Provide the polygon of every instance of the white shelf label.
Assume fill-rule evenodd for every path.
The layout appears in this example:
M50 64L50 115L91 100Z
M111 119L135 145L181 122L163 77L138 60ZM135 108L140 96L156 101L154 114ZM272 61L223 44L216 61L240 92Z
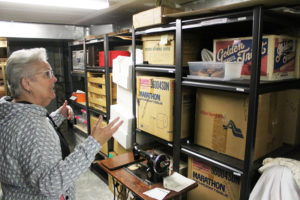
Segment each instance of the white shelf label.
M241 21L243 21L247 19L247 17L240 17L236 20Z
M203 21L199 24L201 25L208 25L215 24L226 23L227 22L227 18L222 18L218 19L215 19Z
M236 88L236 91L242 92L246 91L242 88Z
M78 98L75 96L71 96L69 99L73 101L74 101Z

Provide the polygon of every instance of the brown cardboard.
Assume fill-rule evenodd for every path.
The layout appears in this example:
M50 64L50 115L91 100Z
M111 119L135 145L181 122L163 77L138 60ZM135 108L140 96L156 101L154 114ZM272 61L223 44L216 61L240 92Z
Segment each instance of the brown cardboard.
M282 109L281 108L280 121L283 121L280 132L282 133L283 137L283 142L287 144L296 145L300 144L300 90L287 90L281 92L279 97L281 105L280 106Z
M196 144L203 146L221 153L223 153L242 160L244 159L247 127L249 95L243 94L235 94L227 92L218 92L211 90L198 89L196 97L196 102L195 132L194 139ZM278 93L270 93L259 96L259 102L257 118L257 124L255 144L254 159L256 159L277 148L282 145L282 135L280 131L281 122L280 121L280 113L281 109L278 100Z
M163 34L158 34L146 35L142 36L143 46L143 60L149 62L147 63L152 64L175 65L175 37L173 33L165 33ZM198 39L191 35L183 35L183 57L182 61L183 65L187 66L187 61L193 61L197 60L199 49L197 45Z
M132 17L133 23L133 27L136 28L146 27L149 26L163 24L167 22L168 20L163 16L166 14L175 13L179 11L177 9L164 7L158 6L160 7L158 7L141 12L133 15L133 19Z
M191 200L236 200L240 199L240 194L241 180L239 176L234 176L232 172L228 172L222 169L210 165L193 158L188 158L188 177L194 180L198 183L198 187L188 192L188 199Z
M120 155L131 151L132 150L127 150L120 144L118 142L115 138L114 141L113 145L114 153L116 153L116 155Z
M137 116L137 128L138 128L149 133L168 141L173 141L173 117L174 95L174 78L159 77L149 76L137 76L137 103L138 101L137 109L138 113ZM187 137L190 131L189 118L191 112L192 106L192 98L190 90L183 90L183 95L181 130L181 138Z
M296 75L296 78L299 79L300 77L300 38L298 38L297 45L297 51L298 49L296 56L296 65L295 63L296 73L295 71Z
M90 130L94 130L93 129L96 124L98 120L98 118L92 115L90 117ZM103 153L107 156L108 156L108 143L106 142L102 147L100 151ZM106 126L108 124L104 121L102 121L101 126L102 127Z

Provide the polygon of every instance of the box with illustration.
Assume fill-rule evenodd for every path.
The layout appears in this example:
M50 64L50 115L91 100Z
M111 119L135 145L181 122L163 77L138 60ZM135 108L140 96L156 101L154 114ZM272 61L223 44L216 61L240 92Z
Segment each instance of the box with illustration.
M173 141L173 132L174 96L174 78L161 77L149 76L138 76L137 79L137 128L161 138L168 141ZM192 109L192 100L193 96L191 90L183 89L182 96L182 110L181 133L181 138L184 138L188 136L191 127L189 117L191 113Z
M288 36L276 35L266 35L262 37L261 58L261 80L278 80L294 78L296 77L297 67L296 63L297 47L297 38ZM218 62L242 62L244 63L241 74L243 78L249 78L251 73L252 57L252 37L243 37L239 38L218 39L214 40L214 60Z
M236 158L244 161L247 132L249 98L249 94L233 94L229 92L217 92L212 90L198 89L196 96L196 102L195 131L194 140L195 144L208 148L213 150ZM282 135L281 128L284 122L281 119L282 108L278 96L281 93L269 93L260 95L258 101L259 101L257 117L257 122L254 155L254 159L259 158L281 146L282 144Z

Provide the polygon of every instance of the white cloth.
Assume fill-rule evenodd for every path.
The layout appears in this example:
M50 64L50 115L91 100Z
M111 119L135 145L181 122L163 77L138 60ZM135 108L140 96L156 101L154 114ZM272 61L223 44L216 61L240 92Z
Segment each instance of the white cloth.
M280 158L272 159L268 158L263 161L264 166L258 170L263 173L262 175L256 184L250 195L249 200L300 200L300 189L295 180L295 175L299 177L299 174L294 174L297 170L300 166L293 165L300 161L295 162L290 159L284 159ZM292 168L293 170L289 169Z
M299 189L300 187L300 161L295 160L287 158L283 158L277 157L279 158L268 158L264 159L263 164L263 165L259 170L261 173L268 168L273 166L278 165L288 167L291 171L293 175L293 177L298 185Z

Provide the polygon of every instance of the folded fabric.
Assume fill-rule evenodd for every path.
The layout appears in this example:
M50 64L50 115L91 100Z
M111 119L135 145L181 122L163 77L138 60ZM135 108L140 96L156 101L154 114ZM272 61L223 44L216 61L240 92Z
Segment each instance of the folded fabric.
M290 169L287 167L274 164L275 165L268 165L262 169L263 174L262 175L256 184L250 195L249 200L300 200L300 190L294 179Z
M267 169L273 166L284 166L290 169L294 179L296 182L298 186L299 189L300 187L300 161L295 160L287 158L283 158L277 157L279 158L268 158L264 159L263 164L263 165L259 170L259 172L263 172Z

